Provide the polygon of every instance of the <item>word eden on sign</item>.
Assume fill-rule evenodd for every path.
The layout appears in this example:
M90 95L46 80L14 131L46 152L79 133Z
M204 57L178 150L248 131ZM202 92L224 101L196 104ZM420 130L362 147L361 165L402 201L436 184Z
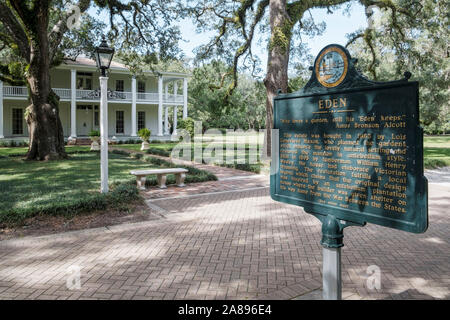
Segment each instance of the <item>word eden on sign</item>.
M271 196L275 200L300 206L323 222L322 244L326 247L337 248L342 246L343 228L350 225L362 226L369 223L415 233L424 233L428 226L427 181L423 174L423 132L419 124L418 95L418 82L408 82L411 73L406 72L403 80L388 82L373 82L364 77L355 69L356 60L351 58L347 50L340 45L329 45L320 52L315 61L311 78L304 88L292 94L279 94L274 100L274 129L278 129L278 136L273 144L272 157Z

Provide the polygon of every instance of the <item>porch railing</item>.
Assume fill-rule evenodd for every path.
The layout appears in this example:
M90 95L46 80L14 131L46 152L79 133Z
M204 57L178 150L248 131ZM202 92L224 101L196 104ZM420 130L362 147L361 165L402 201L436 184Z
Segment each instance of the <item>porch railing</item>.
M28 96L28 91L27 87L9 86L3 86L3 98L21 98L26 99ZM76 101L96 100L100 100L100 94L98 90L84 90L78 89L76 92ZM132 102L132 92L126 92L112 91L108 90L108 101L115 101ZM145 93L137 93L136 97L138 102L149 102L157 104L159 100L159 94L156 92L147 92ZM183 104L183 95L163 94L163 103L178 103ZM60 98L62 100L71 100L71 89L61 88L53 88L53 90Z
M3 86L3 95L9 97L23 97L23 96L27 97L28 95L28 91L27 87L9 86Z

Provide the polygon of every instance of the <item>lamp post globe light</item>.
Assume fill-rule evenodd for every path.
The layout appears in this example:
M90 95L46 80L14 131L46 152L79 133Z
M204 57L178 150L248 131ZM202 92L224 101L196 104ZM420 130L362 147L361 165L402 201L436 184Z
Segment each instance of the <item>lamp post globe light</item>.
M101 148L101 193L108 193L108 121L107 98L107 86L108 78L105 71L109 69L114 53L114 48L110 48L107 44L104 36L102 36L102 42L96 49L95 54L97 66L101 71L101 75L99 78L101 95L100 98L100 126Z
M100 45L101 46L96 47L95 58L96 58L97 66L101 71L101 75L102 77L106 77L106 70L109 69L113 56L115 52L114 48L109 47L107 43L104 34L102 37L102 41Z

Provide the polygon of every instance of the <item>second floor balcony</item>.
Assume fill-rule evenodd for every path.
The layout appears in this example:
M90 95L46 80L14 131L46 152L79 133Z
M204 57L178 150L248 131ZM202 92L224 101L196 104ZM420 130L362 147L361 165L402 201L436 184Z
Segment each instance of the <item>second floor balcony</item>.
M3 86L3 99L9 99L26 100L28 97L28 87L10 86ZM75 98L76 102L100 102L100 89L92 90L85 90L77 89L75 92ZM133 96L133 92L114 91L108 89L108 101L118 103L132 103ZM159 104L159 92L136 92L136 103L145 104ZM168 104L183 104L184 99L183 95L179 95L163 93L162 96L163 103ZM59 96L61 101L71 101L72 97L72 93L71 89L63 88L53 88L53 91Z

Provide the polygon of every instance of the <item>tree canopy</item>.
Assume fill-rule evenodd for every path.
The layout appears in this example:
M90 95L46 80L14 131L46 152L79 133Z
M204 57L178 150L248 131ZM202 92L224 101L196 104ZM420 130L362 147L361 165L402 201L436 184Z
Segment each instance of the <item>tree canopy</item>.
M208 60L219 57L228 63L229 67L215 87L220 88L226 84L225 78L229 77L233 80L227 84L225 100L229 98L238 85L238 79L239 69L255 70L258 66L259 61L252 51L257 32L264 35L267 47L267 70L264 82L266 89L266 128L270 129L272 125L273 106L272 102L278 91L289 92L289 85L288 66L293 54L305 55L305 51L302 46L294 47L295 41L302 33L311 34L321 32L321 26L311 19L309 13L312 9L323 8L332 13L337 8L343 5L350 5L357 2L366 9L366 17L371 18L374 7L385 11L385 33L380 36L387 39L399 55L403 53L401 49L411 45L408 40L405 32L406 28L415 30L434 17L426 17L422 13L423 7L422 0L298 0L294 1L282 0L202 0L191 6L191 13L195 20L199 31L215 31L215 36L205 45L199 48L197 52L197 58L201 60ZM359 31L352 35L348 45L359 41L360 45L370 52L370 61L368 68L372 75L376 79L376 61L379 57L375 48L379 36L370 26L366 29ZM270 132L268 129L266 137L266 152L270 155ZM424 17L429 20L423 21Z
M110 42L131 61L135 57L147 61L155 61L157 57L168 57L177 53L180 34L177 27L171 23L184 12L178 8L183 0L135 0L131 1L119 0L79 0L75 1L57 0L0 0L0 79L14 85L28 85L30 94L30 104L26 113L30 136L30 145L27 158L41 160L63 158L67 156L64 150L64 139L61 122L59 118L59 99L50 86L50 68L61 63L62 58L74 57L83 52L88 56L93 53L93 48L105 26L99 19L101 13L108 15L109 30L108 34ZM86 13L91 8L97 10L97 17L89 17Z
M419 81L420 87L420 119L428 133L437 133L450 130L450 50L448 46L448 41L450 33L448 27L448 3L441 0L422 0L420 4L420 10L415 12L417 23L410 25L408 16L399 16L396 21L402 32L397 36L402 38L396 40L396 36L385 36L393 32L390 27L392 17L388 11L380 10L373 18L373 28L367 31L370 41L370 47L365 45L367 41L357 35L365 31L359 31L350 36L349 50L359 58L358 66L368 77L383 81L387 81L402 78L405 71L411 71L413 80Z
M218 89L211 85L221 80L221 76L227 69L226 64L220 61L212 61L212 62L196 68L192 71L192 78L189 84L189 89L190 115L195 119L202 121L204 129L212 128L249 129L253 129L257 130L265 127L265 91L262 83L255 80L250 75L242 74L237 88L233 92L229 99L224 101L223 97L226 91L225 87ZM232 80L227 78L224 80L227 84Z

